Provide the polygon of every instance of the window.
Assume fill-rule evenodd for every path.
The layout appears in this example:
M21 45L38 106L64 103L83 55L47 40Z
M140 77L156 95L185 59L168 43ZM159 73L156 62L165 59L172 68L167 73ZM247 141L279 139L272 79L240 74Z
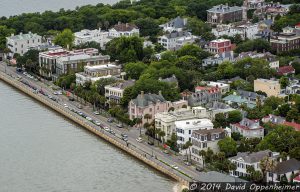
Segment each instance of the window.
M207 143L203 143L203 148L207 148Z
M191 134L191 130L189 130L189 134Z
M216 139L219 138L219 134L215 134L215 137Z

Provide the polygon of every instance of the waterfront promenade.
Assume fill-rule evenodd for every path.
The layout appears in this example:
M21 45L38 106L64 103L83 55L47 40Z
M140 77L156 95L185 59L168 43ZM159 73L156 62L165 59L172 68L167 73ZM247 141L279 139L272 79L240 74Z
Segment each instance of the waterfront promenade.
M190 167L186 167L180 163L176 158L169 155L164 154L156 148L147 145L143 143L137 143L134 138L129 137L129 143L125 142L119 137L120 131L116 130L117 135L113 135L107 132L73 112L66 108L63 104L67 102L67 98L63 98L63 95L59 102L55 102L41 94L37 93L31 88L23 84L20 80L20 75L14 72L14 68L8 67L4 69L3 63L1 66L1 71L6 71L9 75L5 74L4 72L0 72L0 79L11 85L47 106L82 126L91 132L99 136L110 143L119 148L125 151L129 154L135 157L143 162L176 180L180 183L184 185L188 185L188 182L194 180L199 180L197 172ZM26 81L30 82L33 86L42 88L45 92L51 92L51 89L44 84L40 82L36 82L26 79ZM101 123L105 123L103 118L99 118ZM75 107L69 101L68 106ZM176 169L170 165L176 165ZM16 79L19 75L19 80Z

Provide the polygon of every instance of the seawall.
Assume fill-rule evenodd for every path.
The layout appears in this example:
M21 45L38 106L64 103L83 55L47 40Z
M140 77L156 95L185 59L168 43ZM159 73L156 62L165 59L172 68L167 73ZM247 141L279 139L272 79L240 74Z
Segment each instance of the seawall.
M76 123L98 136L117 147L122 150L133 156L139 160L159 171L177 181L184 186L188 186L189 179L186 176L182 175L182 177L174 173L170 170L157 163L150 159L148 159L141 154L132 149L128 147L124 144L115 139L110 137L98 130L93 127L73 113L67 111L64 107L53 101L45 98L39 94L34 93L33 91L23 84L17 80L10 76L0 71L0 80L1 80L21 91L34 99L47 106Z

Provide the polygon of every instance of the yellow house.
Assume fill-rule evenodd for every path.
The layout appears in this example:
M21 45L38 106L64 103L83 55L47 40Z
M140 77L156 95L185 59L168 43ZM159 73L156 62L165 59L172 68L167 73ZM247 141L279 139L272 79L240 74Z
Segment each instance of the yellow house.
M279 96L281 93L281 89L280 84L278 80L277 80L259 79L255 79L257 80L254 80L254 91L261 91L266 93L268 97L272 96L279 97Z

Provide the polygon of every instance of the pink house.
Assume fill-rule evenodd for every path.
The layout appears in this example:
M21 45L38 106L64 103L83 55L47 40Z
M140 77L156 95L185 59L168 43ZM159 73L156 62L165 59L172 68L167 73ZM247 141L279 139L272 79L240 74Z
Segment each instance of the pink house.
M186 100L182 100L173 102L167 101L162 95L160 91L159 94L153 94L149 93L145 94L142 90L140 94L134 99L133 99L129 102L128 109L130 119L132 120L136 118L142 118L142 123L151 122L153 121L156 113L165 112L166 112L171 108L178 109L188 105ZM150 118L145 118L146 113L150 115Z

